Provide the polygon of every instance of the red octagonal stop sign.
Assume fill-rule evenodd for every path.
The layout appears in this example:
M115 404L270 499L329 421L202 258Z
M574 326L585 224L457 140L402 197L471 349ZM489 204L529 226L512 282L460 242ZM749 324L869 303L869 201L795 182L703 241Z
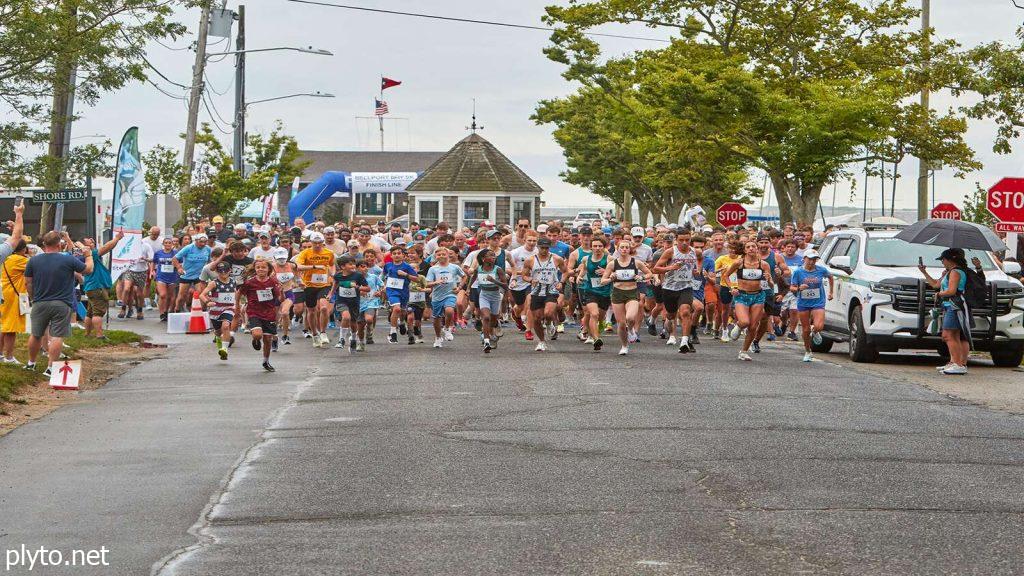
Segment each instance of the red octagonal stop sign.
M747 210L740 204L736 202L726 202L716 211L716 218L719 224L726 227L730 227L744 224L747 220Z
M961 220L962 216L962 213L959 207L951 203L940 203L933 207L930 214L931 218L936 219L946 219Z
M987 191L987 208L1000 222L1024 224L1024 178L1004 178Z

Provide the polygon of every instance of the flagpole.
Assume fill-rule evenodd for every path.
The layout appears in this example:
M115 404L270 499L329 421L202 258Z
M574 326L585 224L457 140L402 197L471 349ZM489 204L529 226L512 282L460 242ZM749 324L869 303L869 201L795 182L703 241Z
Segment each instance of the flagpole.
M378 115L379 124L380 138L381 148L381 152L384 152L385 148L385 139L384 130L383 115ZM384 102L383 95L384 77L381 75L380 90L380 101Z

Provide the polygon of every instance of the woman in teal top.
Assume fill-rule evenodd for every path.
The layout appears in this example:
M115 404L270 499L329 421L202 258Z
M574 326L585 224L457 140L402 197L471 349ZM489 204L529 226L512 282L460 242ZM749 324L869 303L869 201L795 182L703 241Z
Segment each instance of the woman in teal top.
M942 322L942 337L950 352L950 363L939 369L945 375L963 375L967 373L967 362L971 344L969 312L963 297L967 281L967 265L964 250L951 248L943 251L939 258L945 270L940 280L931 277L923 263L919 264L919 269L925 277L927 283L934 289L938 290L937 297L941 299L943 311Z
M593 344L595 351L600 351L603 345L600 329L600 322L604 319L610 304L611 284L603 284L601 280L608 263L607 240L601 236L593 239L591 244L592 252L584 259L579 281L581 288L581 293L587 316L587 328L590 335L586 342Z

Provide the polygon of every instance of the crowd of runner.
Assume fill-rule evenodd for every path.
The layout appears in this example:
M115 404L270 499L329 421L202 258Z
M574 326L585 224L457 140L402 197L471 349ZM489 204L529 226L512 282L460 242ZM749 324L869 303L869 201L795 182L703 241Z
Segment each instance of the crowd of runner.
M513 328L542 353L571 326L579 345L600 352L608 340L617 342L619 355L626 355L647 337L686 354L696 353L702 337L738 343L737 359L751 361L765 340L785 339L804 342L804 362L813 361L812 343L820 342L825 302L832 297L829 271L818 263L813 230L790 226L757 230L678 226L608 226L599 221L572 229L553 221L533 227L524 219L512 229L485 222L476 229L455 230L442 221L432 229L357 222L351 225L296 221L293 226L244 224L228 227L219 216L168 237L154 226L143 239L142 254L117 281L117 318L143 318L150 299L162 322L172 313L188 311L196 297L210 317L216 354L225 361L239 331L250 335L252 348L261 351L264 370L273 371L272 353L306 340L314 348L332 347L359 354L372 345L378 324L387 331L386 344L424 344L424 331L432 333L432 346L441 349L460 332L477 336L482 353L492 353ZM89 305L86 328L101 336L106 304ZM95 263L117 243L118 237L92 250ZM86 293L105 288L102 282L91 288L86 275Z

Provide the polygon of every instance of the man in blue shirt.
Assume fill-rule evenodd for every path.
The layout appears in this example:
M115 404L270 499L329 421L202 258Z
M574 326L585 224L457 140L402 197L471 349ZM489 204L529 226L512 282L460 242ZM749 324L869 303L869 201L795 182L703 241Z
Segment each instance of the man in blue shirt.
M570 245L560 240L561 229L558 225L553 225L548 227L545 234L552 244L551 245L550 252L564 259L567 259L569 252L573 249Z
M64 338L70 335L71 314L75 304L75 273L92 274L94 266L92 252L77 244L85 253L85 263L68 253L61 252L61 234L53 230L42 237L43 252L31 258L25 268L26 291L32 297L31 334L28 342L29 358L26 369L35 370L35 362L41 346L41 339L49 332L48 353L51 364L43 374L50 377L52 363L59 360Z
M211 249L208 245L208 237L204 234L195 234L193 238L193 243L186 246L177 253L173 259L175 265L180 276L179 292L175 308L181 310L193 286L201 282L200 277L204 267L210 260Z
M123 237L123 230L119 230L112 239L97 249L93 238L84 238L83 241L87 250L91 253L94 266L93 272L84 276L83 289L88 299L87 304L87 312L85 320L86 336L93 335L99 339L105 338L103 331L103 318L108 313L109 305L109 290L112 286L112 281L109 269L103 264L102 256L110 252Z
M385 293L390 309L390 321L391 325L389 337L389 343L397 343L397 336L399 320L404 317L404 312L408 308L410 281L417 278L418 274L415 268L405 262L406 250L400 246L393 246L390 251L392 261L385 264L383 268L383 279L385 283ZM401 325L402 334L406 335L406 327L403 321Z

